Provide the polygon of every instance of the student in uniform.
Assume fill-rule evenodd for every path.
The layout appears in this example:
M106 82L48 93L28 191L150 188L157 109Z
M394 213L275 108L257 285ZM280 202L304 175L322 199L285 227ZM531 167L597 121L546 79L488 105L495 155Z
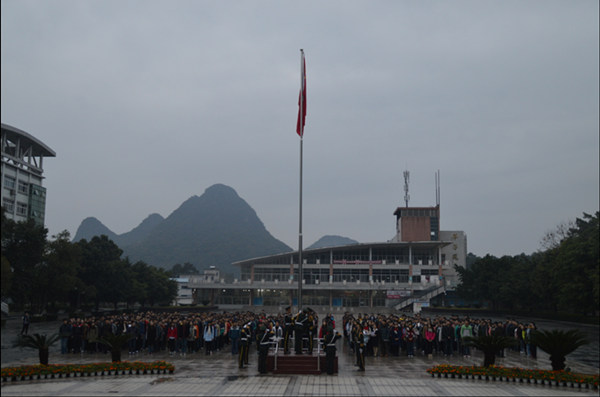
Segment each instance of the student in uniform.
M240 331L240 341L239 345L238 364L240 369L244 369L244 365L248 365L248 352L250 333L248 324L245 324Z
M338 332L334 330L332 326L328 326L327 332L325 336L324 340L326 355L326 372L330 375L334 374L335 359L336 353L336 342L341 336Z

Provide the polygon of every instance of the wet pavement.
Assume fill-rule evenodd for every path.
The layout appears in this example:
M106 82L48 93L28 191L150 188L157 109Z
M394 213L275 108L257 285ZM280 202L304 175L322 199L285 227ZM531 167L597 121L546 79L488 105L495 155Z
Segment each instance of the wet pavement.
M182 356L171 356L167 353L128 355L125 350L122 357L124 361L146 361L165 360L173 363L176 369L173 375L148 375L94 378L77 378L8 382L2 382L2 396L31 395L255 395L381 395L577 395L599 395L596 391L502 382L433 378L426 372L427 368L443 363L469 366L483 364L482 354L475 350L470 358L435 356L429 358L419 355L412 357L366 357L366 372L358 372L345 341L339 340L338 345L339 373L335 375L259 375L257 368L257 356L255 348L251 347L250 366L244 369L238 369L237 358L227 348L207 357L204 352L192 353ZM2 367L38 363L37 350L12 347L12 343L20 330L20 319L12 316L2 330ZM580 348L578 356L568 355L566 364L574 372L593 374L598 373L598 337L598 327L588 326L585 330L594 336L595 346L587 346ZM507 351L506 357L498 359L496 364L511 367L551 369L547 353L539 351L537 361L515 352ZM110 354L61 354L58 342L50 351L50 364L110 362ZM33 323L30 328L30 333L57 333L60 321L45 323ZM574 327L572 323L566 324L546 323L538 321L540 328ZM577 357L592 358L583 361Z

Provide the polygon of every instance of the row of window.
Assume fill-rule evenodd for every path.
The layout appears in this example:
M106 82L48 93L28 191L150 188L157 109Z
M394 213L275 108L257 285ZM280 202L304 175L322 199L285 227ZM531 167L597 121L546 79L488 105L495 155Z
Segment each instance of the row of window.
M17 183L17 179L11 176L5 175L4 178L4 187L9 190L15 190L16 186L19 193L28 195L30 192L30 185L31 187L31 194L35 196L40 196L45 197L45 190L39 186L31 184L23 180L19 179Z
M399 216L402 217L439 217L439 210L436 208L398 208Z
M432 261L437 263L437 255L434 250L414 248L410 251L408 247L395 247L393 248L352 248L341 250L337 249L333 252L305 253L303 257L303 262L309 264L322 264L339 261L348 261L346 262L358 261L369 262L369 261L378 262L377 261L389 263L408 263L411 256L414 264L421 262L426 264ZM269 264L298 263L298 253L286 257L276 256L272 258L266 258L262 260L261 264Z
M225 290L214 293L207 290L197 290L193 296L194 303L207 303L212 300L213 304L220 305L230 304L239 305L245 305L249 304L252 298L252 305L259 306L286 306L290 304L290 293L293 293L293 305L297 305L297 300L294 292L278 290L260 290L251 295L250 291L246 290ZM332 305L348 307L369 306L372 300L373 306L384 306L386 301L386 295L385 291L377 291L373 292L361 291L332 291ZM328 306L330 303L329 296L317 291L303 291L303 304L309 306Z
M346 281L351 283L358 281L367 283L371 281L378 282L386 282L393 283L397 281L403 283L407 283L410 279L414 282L421 282L421 276L428 278L436 277L438 274L438 269L422 269L410 278L408 269L372 269L371 278L369 275L369 269L349 269L333 269L332 281L337 283ZM272 282L276 281L285 282L290 279L290 274L289 269L284 270L280 269L268 269L263 268L254 270L254 281L259 281ZM330 272L327 267L322 269L307 269L303 270L303 274L306 284L328 283L330 279ZM251 277L250 273L242 272L241 277L242 281L248 281ZM298 275L298 269L295 269L293 279L297 281Z
M20 202L16 202L16 214L20 216L27 217L28 207L27 203ZM2 204L5 209L6 209L7 213L14 213L15 205L15 201L11 199L7 198L3 198Z
M16 213L15 210L15 200L8 198L4 197L2 201L2 205L5 209L7 213L11 214L15 213L17 216L26 217L30 216L36 220L43 224L44 212L44 208L43 203L38 203L34 200L32 200L32 205L30 209L28 205L29 204L18 201L16 203ZM31 213L29 215L29 209Z
M5 174L4 181L4 187L10 190L14 190L17 185L17 180L13 177L6 175ZM29 192L29 184L26 182L22 180L18 180L18 192L24 194L28 194Z

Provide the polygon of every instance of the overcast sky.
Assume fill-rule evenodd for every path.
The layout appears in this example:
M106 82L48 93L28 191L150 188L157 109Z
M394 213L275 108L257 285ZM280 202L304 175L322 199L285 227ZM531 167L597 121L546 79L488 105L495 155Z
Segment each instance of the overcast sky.
M50 236L67 229L73 237L82 219L93 215L116 233L128 232L153 212L166 217L184 201L218 182L232 187L254 209L271 235L298 249L300 140L295 131L300 83L300 48L305 50L308 94L304 141L303 218L304 248L326 234L337 234L366 243L387 241L395 235L395 208L404 205L403 171L410 170L409 206L435 206L435 171L441 175L441 230L465 230L469 251L479 255L513 255L538 251L543 235L565 222L599 210L599 29L597 0L555 1L152 1L1 0L1 121L32 134L58 153L44 161L47 193L46 221Z

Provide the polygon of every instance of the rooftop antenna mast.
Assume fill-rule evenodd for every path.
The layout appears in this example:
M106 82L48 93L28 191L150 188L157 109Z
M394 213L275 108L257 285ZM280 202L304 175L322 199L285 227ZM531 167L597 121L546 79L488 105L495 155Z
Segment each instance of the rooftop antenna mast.
M410 174L408 170L406 170L403 172L404 178L404 190L405 194L404 197L406 208L408 208L409 198L410 200L409 189L409 174Z
M440 170L438 170L435 175L435 179L436 197L436 206L439 206L440 204Z

